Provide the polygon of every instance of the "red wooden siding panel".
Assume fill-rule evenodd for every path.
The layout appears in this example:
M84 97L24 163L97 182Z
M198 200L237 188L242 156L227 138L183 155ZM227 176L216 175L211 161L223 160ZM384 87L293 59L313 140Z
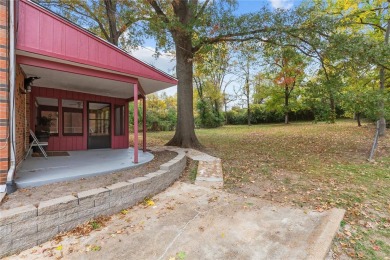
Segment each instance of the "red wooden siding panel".
M63 54L66 56L74 58L78 58L78 51L77 47L78 41L78 34L75 34L73 28L66 26L65 29L65 40L66 52Z
M107 69L128 74L156 80L169 83L176 84L175 80L150 66L143 63L106 42L67 21L56 16L44 9L39 7L32 3L25 0L20 0L19 21L17 49L25 51L79 63Z
M54 39L53 34L53 20L48 17L48 16L42 14L42 12L39 16L39 28L40 32L46 32L44 33L40 33L39 44L40 48L44 49L51 52L53 51L53 44L50 42Z
M88 51L89 57L88 57L90 61L94 62L98 62L98 44L94 39L90 38L88 38Z
M40 32L42 30L39 25L39 11L35 9L29 9L23 8L24 4L21 3L20 9L23 13L24 18L24 23L20 24L19 31L21 31L21 33L18 37L18 42L20 42L24 41L25 45L29 46L32 48L38 49L39 48L39 44ZM23 30L22 28L35 28L31 30L27 29Z
M78 45L79 55L80 59L87 60L88 60L88 37L82 34L80 34L78 40Z
M98 56L99 60L97 61L101 64L108 64L107 53L110 52L110 49L109 49L103 45L99 45L99 49Z

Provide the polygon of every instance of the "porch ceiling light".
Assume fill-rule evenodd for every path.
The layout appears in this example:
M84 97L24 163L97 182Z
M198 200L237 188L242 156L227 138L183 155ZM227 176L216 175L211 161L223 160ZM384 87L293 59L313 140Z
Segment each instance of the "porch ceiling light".
M29 77L24 80L24 87L25 93L27 93L31 92L31 87L33 84L34 80L39 79L41 78L39 77L33 76L35 77Z

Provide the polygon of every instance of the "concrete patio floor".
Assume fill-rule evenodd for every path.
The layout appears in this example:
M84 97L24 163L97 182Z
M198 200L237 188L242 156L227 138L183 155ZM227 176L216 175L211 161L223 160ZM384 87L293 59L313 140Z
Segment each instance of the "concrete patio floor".
M43 157L28 157L23 162L17 172L15 181L18 188L32 187L57 182L77 179L104 174L134 167L151 161L154 157L151 153L139 151L139 164L133 164L133 147L126 149L100 149L81 151L69 151L69 156L53 156L46 159Z
M88 235L81 236L65 235L61 241L53 240L5 259L40 259L44 258L85 259L156 259L160 260L177 259L257 259L311 259L315 260L324 259L332 242L333 237L338 229L344 214L344 210L334 209L324 212L318 212L282 206L257 198L248 198L216 190L185 183L178 182L153 198L154 205L147 207L142 204L119 214L114 215L104 228L93 231Z

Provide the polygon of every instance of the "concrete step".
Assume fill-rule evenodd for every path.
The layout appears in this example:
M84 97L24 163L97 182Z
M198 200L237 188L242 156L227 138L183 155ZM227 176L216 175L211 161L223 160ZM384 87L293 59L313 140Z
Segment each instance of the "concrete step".
M223 187L223 179L222 164L220 159L216 159L212 161L199 161L197 172L197 176L195 182L196 185L198 185L211 188L216 188L218 189Z

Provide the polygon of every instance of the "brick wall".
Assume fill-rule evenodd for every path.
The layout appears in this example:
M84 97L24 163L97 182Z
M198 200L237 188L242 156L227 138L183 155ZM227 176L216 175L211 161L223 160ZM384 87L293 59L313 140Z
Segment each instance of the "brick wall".
M16 166L23 160L26 149L28 149L29 141L29 131L30 127L29 126L30 122L29 117L30 105L30 94L24 94L24 80L25 76L22 70L19 65L16 66L15 99L15 110L16 114L15 121L16 128L15 130L16 134L15 138L16 142Z
M5 0L0 0L0 185L5 183L8 170L9 162L9 157L8 134L9 133L8 126L8 113L9 105L8 100L9 80L8 67L9 69L8 58L8 46L9 42L8 35L8 5L9 1Z

